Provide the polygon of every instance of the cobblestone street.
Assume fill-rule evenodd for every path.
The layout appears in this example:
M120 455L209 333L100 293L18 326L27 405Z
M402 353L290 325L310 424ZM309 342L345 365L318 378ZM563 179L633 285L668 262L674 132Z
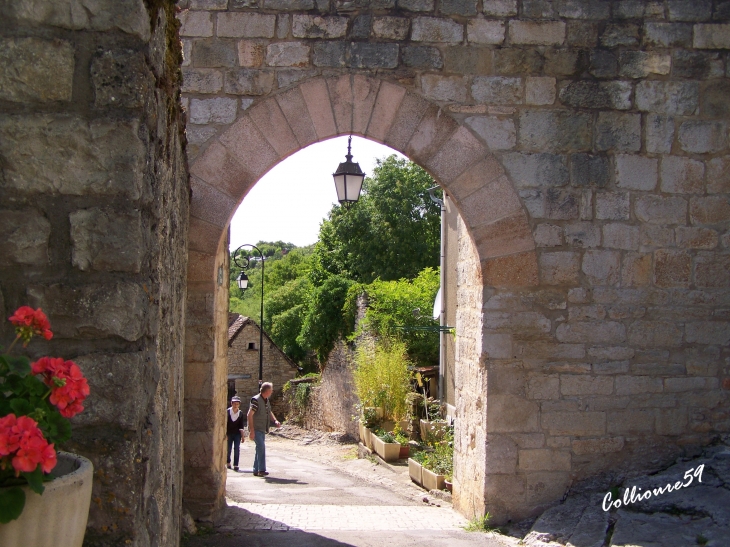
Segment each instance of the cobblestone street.
M270 474L267 478L253 477L250 467L254 449L253 443L245 442L241 450L241 472L229 472L227 480L227 509L212 530L187 539L184 547L222 547L247 545L288 546L341 546L366 547L387 544L397 546L418 544L432 546L464 546L501 547L509 541L488 534L465 532L466 519L452 509L449 503L432 497L410 483L407 472L403 468L378 465L369 460L354 458L354 445L304 446L300 443L270 435L267 440L267 463Z

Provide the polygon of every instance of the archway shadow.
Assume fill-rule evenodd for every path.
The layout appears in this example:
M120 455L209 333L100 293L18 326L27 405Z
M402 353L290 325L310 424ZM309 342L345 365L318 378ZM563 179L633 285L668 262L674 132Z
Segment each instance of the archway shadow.
M291 527L284 523L251 512L241 507L228 505L223 511L222 515L211 532L202 532L194 536L185 537L181 543L181 547L240 547L244 545L248 547L355 547L351 544L335 540L319 534Z

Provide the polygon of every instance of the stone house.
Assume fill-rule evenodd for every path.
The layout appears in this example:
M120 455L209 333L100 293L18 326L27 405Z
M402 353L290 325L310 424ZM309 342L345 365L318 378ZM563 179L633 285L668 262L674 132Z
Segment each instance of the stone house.
M233 313L229 313L228 342L228 390L227 405L234 394L238 394L242 400L242 408L247 411L249 398L259 391L258 381L260 327L252 318ZM272 400L272 407L276 416L283 419L282 390L285 383L296 376L299 367L263 332L263 379L274 384L274 394Z

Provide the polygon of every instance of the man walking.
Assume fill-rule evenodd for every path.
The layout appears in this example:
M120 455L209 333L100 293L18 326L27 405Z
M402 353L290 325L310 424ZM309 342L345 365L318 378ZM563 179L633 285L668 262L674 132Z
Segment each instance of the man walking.
M233 396L231 400L231 406L227 410L227 468L231 470L231 449L234 449L233 471L239 471L239 466L240 444L243 438L244 426L244 419L243 414L240 410L240 405L241 401L239 396Z
M263 477L269 474L266 470L265 451L265 436L267 432L268 434L270 421L273 421L277 428L281 425L272 412L269 399L273 391L273 385L269 382L264 382L260 388L260 393L252 397L249 410L247 416L250 438L255 442L255 458L253 466L253 475L259 477Z

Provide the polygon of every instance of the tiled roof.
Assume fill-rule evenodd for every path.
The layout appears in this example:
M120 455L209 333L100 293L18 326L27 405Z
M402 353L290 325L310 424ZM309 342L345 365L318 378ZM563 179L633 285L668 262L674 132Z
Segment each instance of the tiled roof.
M236 336L242 329L249 320L249 318L235 313L229 313L228 341L229 347L233 340Z

